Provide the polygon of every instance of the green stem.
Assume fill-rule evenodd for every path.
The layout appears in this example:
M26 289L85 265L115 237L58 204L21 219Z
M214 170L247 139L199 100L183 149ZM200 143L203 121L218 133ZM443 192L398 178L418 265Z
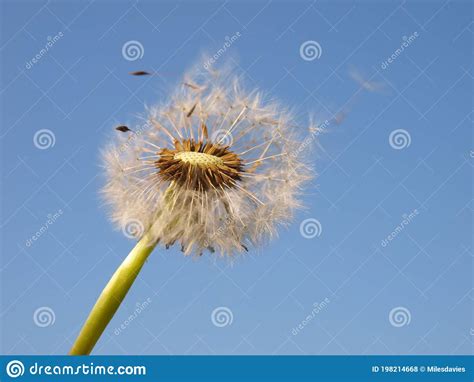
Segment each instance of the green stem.
M150 234L146 233L136 245L118 268L102 292L91 311L74 344L69 353L71 355L89 355L93 348L125 297L145 262L157 243L150 238Z

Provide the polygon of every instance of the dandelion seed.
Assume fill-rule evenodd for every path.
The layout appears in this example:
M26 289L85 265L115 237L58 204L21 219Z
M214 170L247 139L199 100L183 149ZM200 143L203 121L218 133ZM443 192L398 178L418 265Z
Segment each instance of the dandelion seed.
M131 75L138 76L151 75L152 73L145 71L136 71L128 73Z
M186 115L188 118L191 117L191 116L193 113L197 105L198 104L194 104L187 114Z
M122 132L128 132L132 130L126 126L122 125L120 126L115 127L115 130Z

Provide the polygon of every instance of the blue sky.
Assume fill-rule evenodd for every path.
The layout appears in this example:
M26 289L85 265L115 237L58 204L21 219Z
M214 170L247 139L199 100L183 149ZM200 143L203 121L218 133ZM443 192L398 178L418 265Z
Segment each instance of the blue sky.
M1 350L7 354L65 354L104 284L134 244L110 225L98 193L103 182L98 151L113 138L116 124L134 125L145 106L164 100L183 74L202 55L215 55L227 40L238 33L238 37L214 65L232 61L250 88L259 87L295 110L302 123L308 114L329 123L312 151L318 176L305 192L306 209L298 213L293 225L268 246L231 263L208 256L198 259L184 257L178 250L157 248L96 348L95 354L467 354L472 352L472 163L472 5L466 1L386 1L289 2L271 0L250 2L52 1L2 1L1 40L1 254ZM123 55L123 46L131 41L138 41L139 58ZM315 237L304 237L301 232L308 218L319 227ZM156 72L159 76L133 77L127 73L138 69ZM220 313L225 325L216 325L212 318ZM309 44L315 54L300 48Z

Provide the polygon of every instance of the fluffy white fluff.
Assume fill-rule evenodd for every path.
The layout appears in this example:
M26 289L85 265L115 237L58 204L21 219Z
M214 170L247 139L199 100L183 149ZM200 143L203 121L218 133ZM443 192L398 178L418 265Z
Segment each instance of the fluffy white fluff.
M303 129L296 127L288 110L280 104L268 100L257 90L249 92L243 89L240 79L230 71L218 72L201 69L190 71L167 102L149 110L140 127L129 133L117 133L118 141L106 148L103 157L107 180L103 190L106 202L111 206L111 217L114 223L127 233L139 237L149 231L154 239L167 246L179 244L185 254L202 254L205 249L224 255L230 255L247 250L251 246L257 245L274 236L278 225L288 223L292 218L294 209L300 206L299 197L303 183L311 178L311 171L302 157L301 142L316 128L310 124ZM174 148L174 139L198 139L226 146L243 160L243 169L240 180L232 187L213 188L203 191L164 181L160 176L155 162L160 158L159 151L164 148ZM203 123L208 127L208 140L204 135L202 128Z

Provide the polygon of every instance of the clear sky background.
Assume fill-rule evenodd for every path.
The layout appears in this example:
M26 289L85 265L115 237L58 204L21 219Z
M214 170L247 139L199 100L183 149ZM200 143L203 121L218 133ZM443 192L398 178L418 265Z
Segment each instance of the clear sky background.
M233 60L249 88L260 87L296 110L302 124L310 113L329 124L312 152L319 175L306 191L307 209L298 213L293 225L269 246L237 259L233 264L208 255L198 259L184 257L179 251L158 248L149 260L94 352L101 354L471 354L474 331L472 316L472 168L474 155L472 141L472 3L467 1L333 1L171 2L97 1L1 1L1 10L1 259L1 350L7 354L65 354L106 281L134 244L109 224L98 193L103 181L99 160L99 149L114 137L116 124L135 124L144 107L164 99L186 70L205 52L212 56L237 32L241 35L218 59L216 65ZM315 237L305 238L300 229L305 219L313 219L318 229ZM137 40L141 58L122 55L123 45ZM155 71L160 76L132 77L127 73L136 70ZM316 57L299 48L309 40L316 50ZM134 320L127 320L137 309L143 307ZM36 241L27 241L45 226ZM413 213L407 225L403 215ZM52 46L40 53L49 40ZM392 241L382 241L394 232ZM405 41L403 52L395 53Z

